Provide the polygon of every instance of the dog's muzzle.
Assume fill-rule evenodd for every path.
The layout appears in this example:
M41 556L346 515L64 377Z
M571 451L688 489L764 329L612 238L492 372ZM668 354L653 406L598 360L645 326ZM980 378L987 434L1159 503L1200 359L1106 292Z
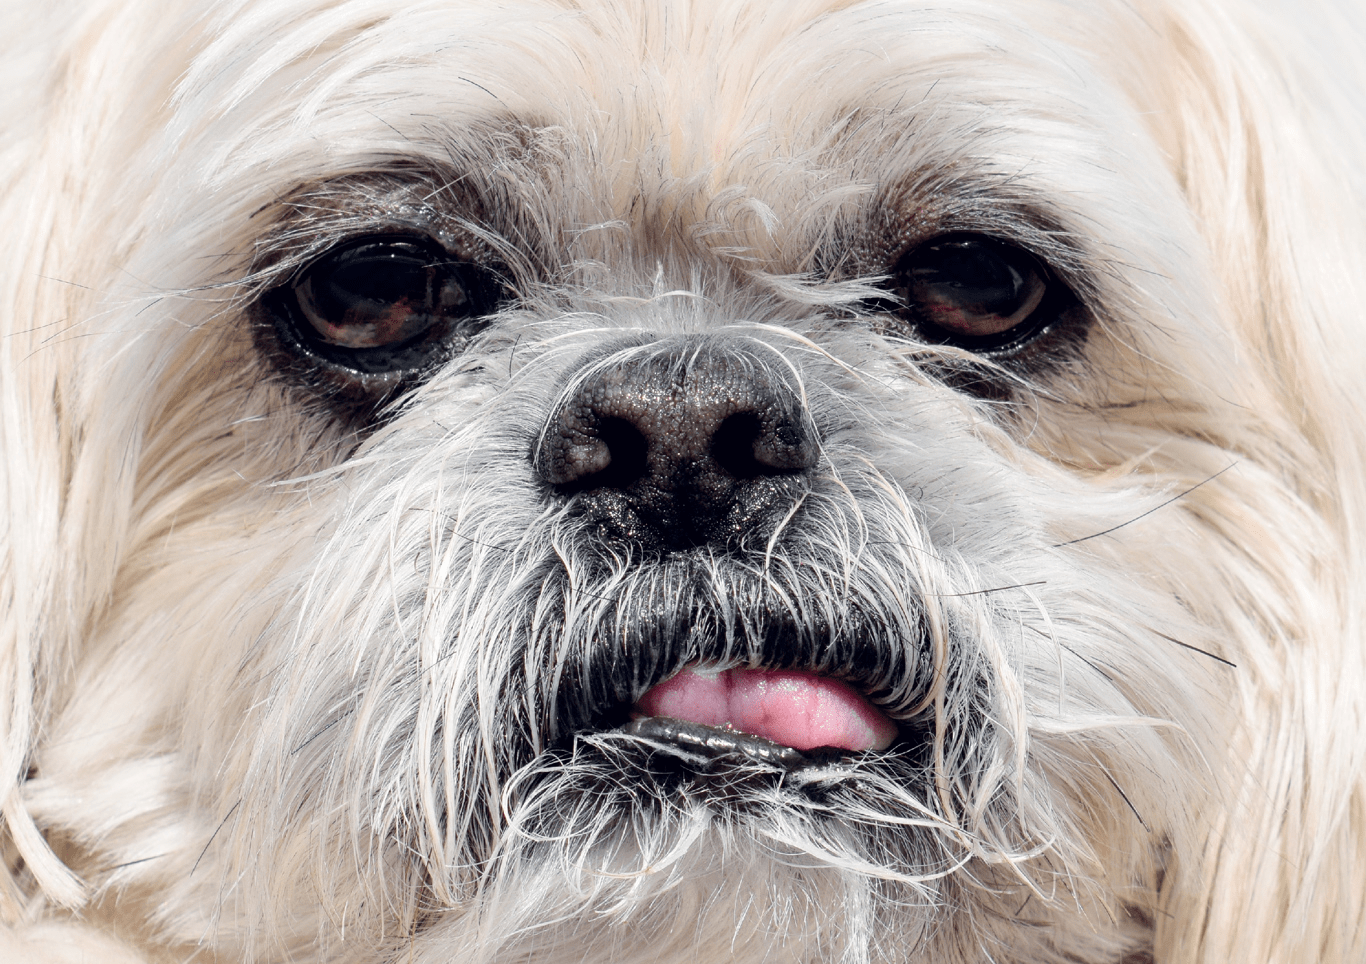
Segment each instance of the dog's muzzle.
M802 397L799 381L777 353L766 347L714 339L678 339L622 348L584 364L554 405L533 457L537 474L605 554L636 559L640 566L669 566L674 559L705 556L710 564L724 566L763 550L794 520L822 455L817 429ZM630 705L624 732L706 756L740 754L753 760L793 767L806 761L800 752L857 751L887 748L898 730L854 685L807 665L780 660L771 665L708 665L705 656L675 666Z

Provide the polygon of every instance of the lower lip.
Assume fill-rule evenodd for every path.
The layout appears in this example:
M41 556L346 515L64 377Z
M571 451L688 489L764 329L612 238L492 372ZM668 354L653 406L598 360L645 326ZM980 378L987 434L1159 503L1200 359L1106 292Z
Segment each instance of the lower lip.
M887 749L897 737L897 726L847 683L808 671L749 669L731 669L712 673L689 667L648 691L634 707L634 715L665 717L742 732L799 750L829 747L855 752Z

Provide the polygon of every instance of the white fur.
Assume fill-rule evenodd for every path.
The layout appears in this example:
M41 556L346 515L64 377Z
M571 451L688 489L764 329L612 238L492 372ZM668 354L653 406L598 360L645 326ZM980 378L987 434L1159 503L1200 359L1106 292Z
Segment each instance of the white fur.
M7 961L641 961L1260 962L1366 961L1365 384L1360 29L1355 9L1228 0L796 0L336 0L10 0L3 11L0 293L0 805L0 959ZM775 555L768 584L908 597L927 622L936 676L898 707L933 724L936 771L923 787L833 768L804 775L843 802L835 817L774 792L735 812L707 797L638 796L612 733L584 738L593 758L500 758L547 744L554 695L581 642L652 587L628 566L595 575L533 484L528 450L578 359L611 339L714 334L740 339L823 413L827 487L811 505L811 552ZM374 171L460 171L404 196L412 217L443 217L508 263L522 299L382 423L359 432L270 366L249 330L254 295L394 201ZM949 389L926 371L935 352L849 313L876 280L850 267L919 215L1018 238L1078 284L1095 320L1081 353L994 402ZM495 213L431 214L470 189ZM569 575L552 599L538 580L551 559Z

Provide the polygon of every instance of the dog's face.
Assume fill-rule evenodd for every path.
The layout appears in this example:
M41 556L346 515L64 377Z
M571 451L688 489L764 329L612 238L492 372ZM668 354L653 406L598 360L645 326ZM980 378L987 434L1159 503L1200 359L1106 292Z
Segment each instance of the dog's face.
M150 959L341 961L564 960L1022 961L1261 960L1295 947L1351 957L1359 761L1336 732L1366 691L1351 621L1358 401L1348 376L1360 350L1335 314L1352 292L1321 282L1353 242L1315 191L1337 160L1314 144L1314 112L1292 111L1284 77L1226 78L1255 48L1236 24L1150 4L1031 2L308 2L176 4L148 0L33 30L30 82L13 111L4 361L10 717L6 764L23 788L8 798L12 892L38 917L78 916Z

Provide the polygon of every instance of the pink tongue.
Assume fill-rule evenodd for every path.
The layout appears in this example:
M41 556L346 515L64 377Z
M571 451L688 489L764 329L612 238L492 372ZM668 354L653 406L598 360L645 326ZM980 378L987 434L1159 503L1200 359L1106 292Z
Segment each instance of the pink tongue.
M848 684L807 671L781 671L754 669L734 669L708 674L687 668L646 692L635 708L641 715L666 717L740 731L800 750L831 746L852 751L887 748L895 738L896 726Z

